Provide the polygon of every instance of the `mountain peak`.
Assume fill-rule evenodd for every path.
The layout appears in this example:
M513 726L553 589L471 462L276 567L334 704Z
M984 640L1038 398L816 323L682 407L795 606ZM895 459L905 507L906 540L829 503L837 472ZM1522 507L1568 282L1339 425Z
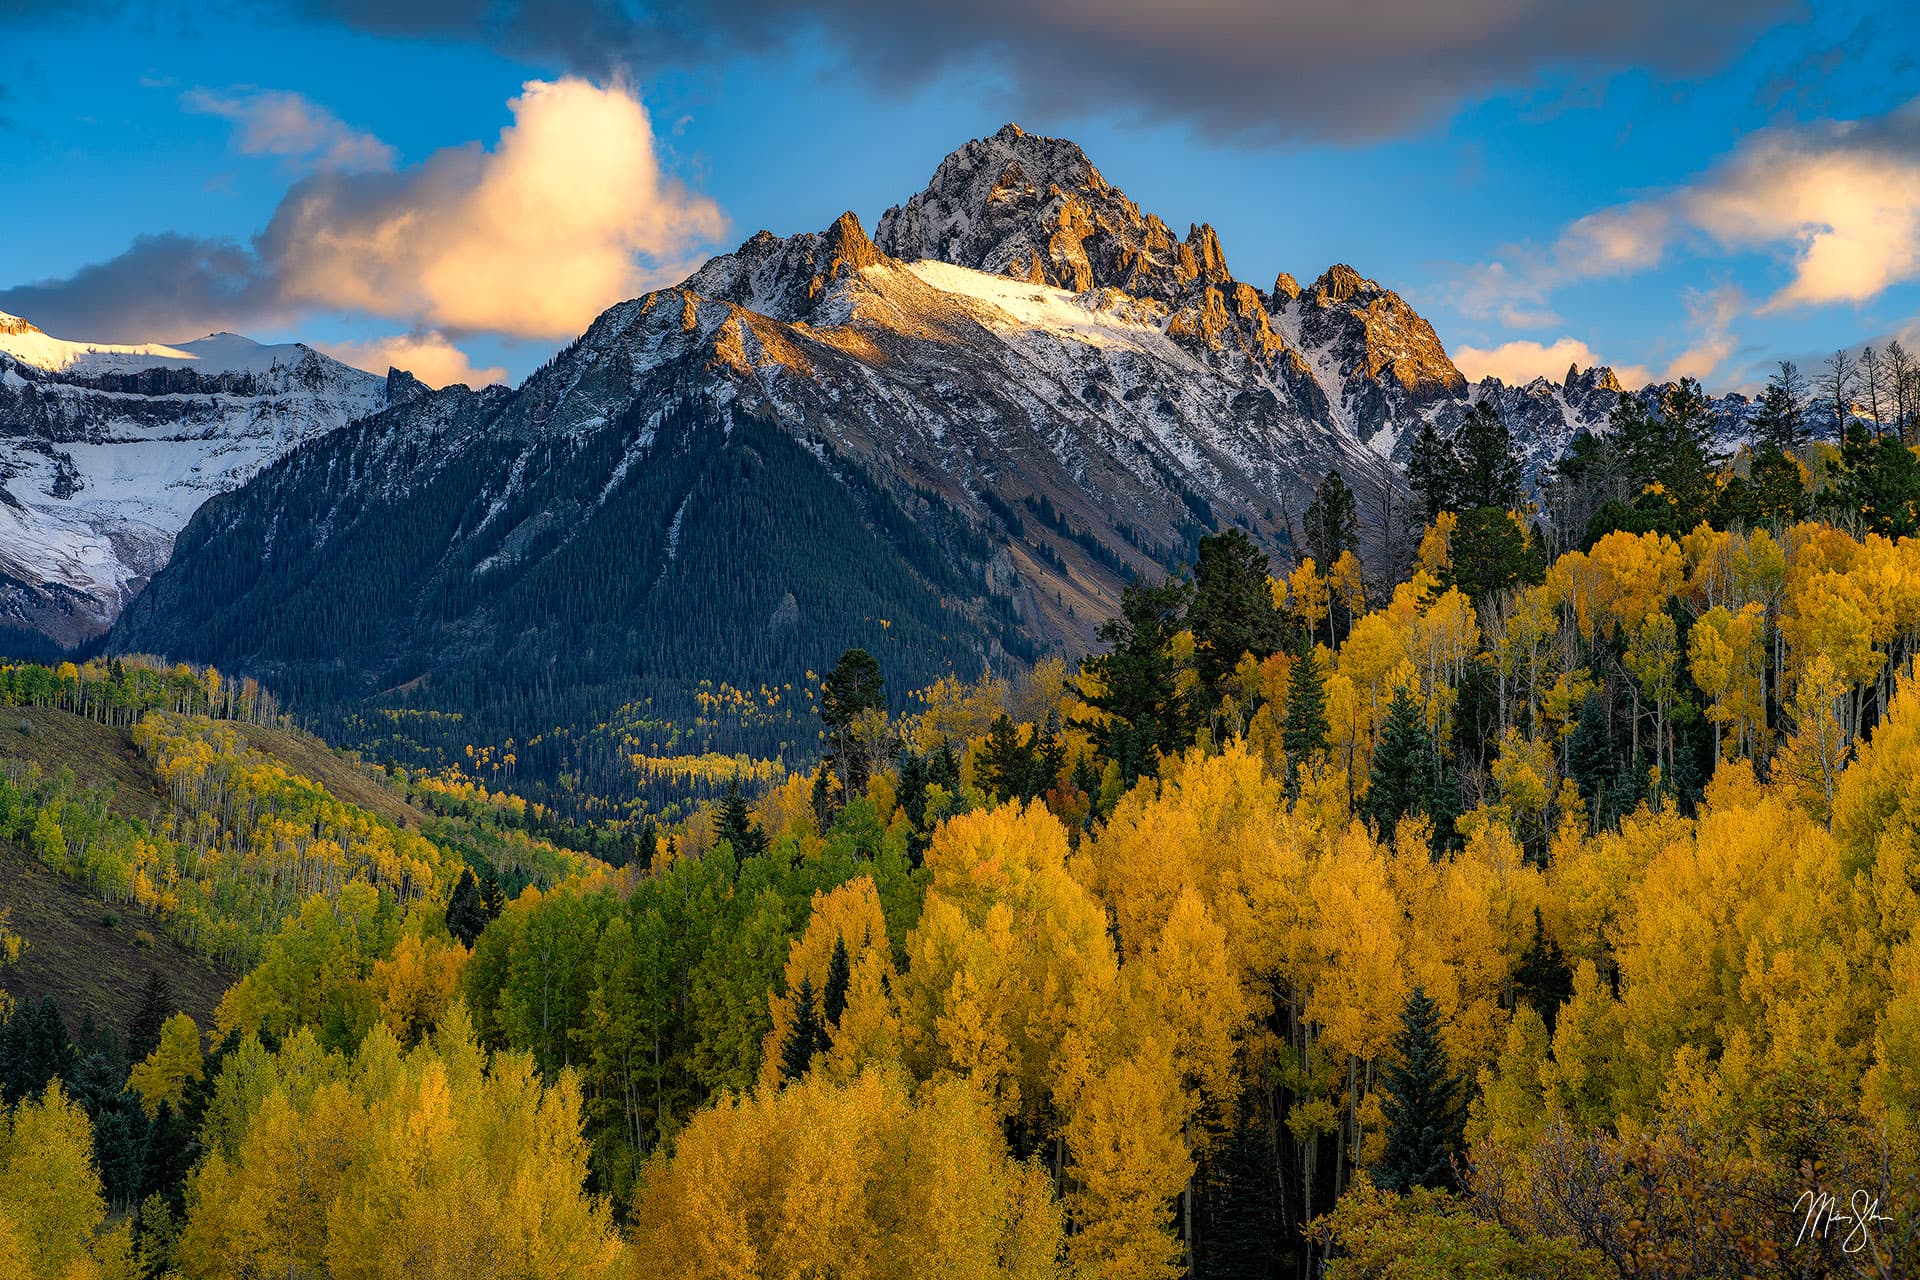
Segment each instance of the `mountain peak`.
M990 273L1081 292L1096 288L1116 288L1133 295L1173 301L1197 281L1220 282L1230 278L1212 228L1197 225L1183 243L1160 218L1145 213L1103 177L1079 146L1070 140L1033 135L1011 124L990 137L972 140L944 158L925 190L883 214L873 241L882 253L906 261L933 259Z
M1328 268L1312 285L1310 291L1321 305L1346 302L1359 293L1379 291L1380 285L1362 276L1352 267L1344 263L1336 263Z
M24 319L0 310L0 333L11 334L39 333L38 328Z

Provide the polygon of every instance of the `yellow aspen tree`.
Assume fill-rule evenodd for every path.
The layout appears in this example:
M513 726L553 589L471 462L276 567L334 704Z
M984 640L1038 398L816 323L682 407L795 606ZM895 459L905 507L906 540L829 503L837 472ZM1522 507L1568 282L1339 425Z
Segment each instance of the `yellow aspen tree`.
M186 1013L174 1013L162 1026L159 1043L147 1059L132 1068L128 1084L141 1098L142 1107L150 1119L164 1103L178 1113L183 1103L187 1086L204 1078L204 1062L200 1030Z
M1068 1243L1075 1277L1108 1280L1170 1280L1184 1273L1181 1246L1173 1231L1173 1205L1195 1168L1182 1138L1191 1105L1178 1084L1178 1070L1167 1047L1150 1034L1142 1034L1129 1054L1085 1081L1072 1098L1064 1133L1072 1170L1066 1204L1075 1229Z

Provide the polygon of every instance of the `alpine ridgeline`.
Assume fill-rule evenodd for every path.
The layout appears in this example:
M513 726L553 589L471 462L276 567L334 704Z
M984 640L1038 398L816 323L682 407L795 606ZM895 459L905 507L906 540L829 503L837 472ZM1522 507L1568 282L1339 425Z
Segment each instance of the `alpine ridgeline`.
M166 561L176 535L207 496L235 488L292 447L360 416L424 391L409 375L395 372L385 379L354 369L300 344L262 345L236 335L217 334L175 346L82 343L53 338L19 317L0 314L0 629L73 645L107 630L123 606Z
M547 770L667 745L814 746L802 683L853 644L874 652L896 688L1084 647L1128 580L1184 564L1200 534L1235 524L1287 563L1290 532L1326 471L1337 468L1357 494L1364 539L1404 525L1405 485L1391 458L1417 422L1464 414L1471 390L1426 322L1395 294L1338 265L1304 290L1283 275L1270 293L1234 279L1210 226L1179 236L1108 183L1076 145L1008 128L948 155L925 191L884 214L871 237L850 212L821 232L780 239L764 231L674 286L616 306L517 390L450 388L357 421L292 452L240 490L208 502L178 540L172 562L122 616L111 642L262 675L307 707L408 706L360 723L419 726L459 710L467 733L519 738L522 770L538 732Z

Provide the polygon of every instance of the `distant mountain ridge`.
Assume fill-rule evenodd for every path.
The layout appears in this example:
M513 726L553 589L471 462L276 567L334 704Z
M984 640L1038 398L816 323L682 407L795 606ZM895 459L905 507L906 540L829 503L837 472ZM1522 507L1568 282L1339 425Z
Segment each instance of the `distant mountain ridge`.
M229 333L175 345L83 343L51 337L20 317L0 314L0 625L36 632L71 646L107 630L122 607L167 560L174 537L209 495L232 489L299 442L425 390L407 374L395 372L386 379L351 368L302 344L263 345Z

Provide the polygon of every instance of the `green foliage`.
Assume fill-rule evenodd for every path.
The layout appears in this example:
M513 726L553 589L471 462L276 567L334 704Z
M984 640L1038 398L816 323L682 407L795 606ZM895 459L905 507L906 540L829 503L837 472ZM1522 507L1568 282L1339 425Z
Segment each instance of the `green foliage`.
M1423 710L1403 686L1396 687L1374 745L1368 790L1360 809L1364 816L1372 820L1384 839L1390 837L1397 822L1408 815L1424 815L1434 820L1437 827L1446 807L1441 800L1442 774L1435 744L1427 728Z
M1084 664L1099 686L1087 701L1107 718L1094 727L1094 736L1104 755L1118 764L1124 781L1153 770L1160 755L1178 750L1188 741L1190 709L1177 684L1177 671L1170 644L1182 626L1188 586L1170 579L1157 585L1133 583L1123 591L1120 615L1103 623L1099 635L1108 652L1088 658Z
M1440 1037L1438 1005L1417 985L1408 999L1393 1045L1394 1055L1382 1071L1383 1107L1387 1124L1386 1145L1374 1174L1383 1189L1399 1191L1420 1187L1442 1190L1455 1186L1453 1162L1463 1148L1466 1101L1466 1081L1453 1072Z
M1330 470L1322 479L1303 517L1303 544L1325 572L1336 562L1342 552L1356 549L1358 544L1357 505L1353 494L1338 471Z
M803 977L796 994L792 1022L782 1042L780 1054L780 1071L782 1082L789 1083L804 1079L816 1054L826 1047L825 1024L818 1005L810 976Z
M1282 738L1286 759L1286 787L1290 797L1298 797L1302 767L1324 750L1329 731L1324 678L1313 644L1303 639L1297 652L1289 683Z
M1205 684L1216 689L1246 653L1262 660L1279 649L1283 636L1283 615L1275 608L1269 583L1269 558L1238 527L1200 540L1192 594L1185 619L1194 636L1196 665Z

